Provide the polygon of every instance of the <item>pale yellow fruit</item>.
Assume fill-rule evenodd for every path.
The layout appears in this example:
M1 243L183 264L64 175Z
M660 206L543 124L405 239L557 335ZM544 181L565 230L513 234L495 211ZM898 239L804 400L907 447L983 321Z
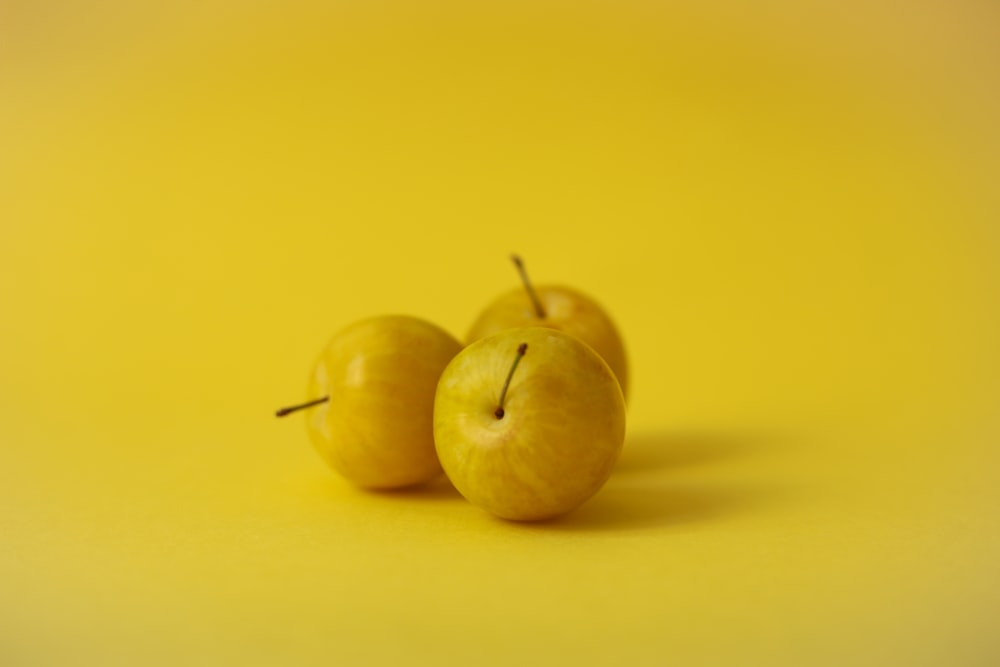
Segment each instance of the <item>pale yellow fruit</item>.
M556 517L572 510L596 493L609 477L622 448L625 431L625 403L619 384L606 362L595 351L575 337L549 328L512 328L473 343L454 358L441 376L435 401L434 428L437 451L444 470L459 492L473 503L498 516L516 520L536 520ZM501 413L497 412L504 383L522 342L528 346L512 376Z
M361 321L347 327L332 338L317 360L308 390L311 397L329 396L329 401L309 409L307 427L313 445L326 462L344 477L364 488L393 488L413 485L433 479L442 471L434 449L432 417L435 389L442 371L462 347L457 340L439 327L420 319L406 316L382 316Z

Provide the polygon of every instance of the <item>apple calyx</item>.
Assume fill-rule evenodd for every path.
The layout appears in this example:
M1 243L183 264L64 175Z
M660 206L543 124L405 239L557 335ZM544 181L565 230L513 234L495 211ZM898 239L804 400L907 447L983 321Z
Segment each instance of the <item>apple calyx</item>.
M503 386L499 400L499 404L494 413L495 419L503 419L505 415L504 407L503 407L506 395L512 378L516 369L527 350L527 343L521 343L517 349L517 354L512 364Z
M282 408L276 411L275 416L278 417L284 417L295 412L329 401L330 397L328 396L323 396L323 397L299 404Z
M534 306L537 316L541 319L545 319L546 313L541 302L536 293L525 269L523 261L518 254L512 254L511 258L517 269L526 290Z

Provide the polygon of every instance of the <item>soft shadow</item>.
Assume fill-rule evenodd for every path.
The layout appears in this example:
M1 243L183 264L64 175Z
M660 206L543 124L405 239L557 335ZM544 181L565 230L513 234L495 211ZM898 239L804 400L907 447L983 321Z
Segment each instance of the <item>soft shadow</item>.
M609 481L594 497L572 513L553 520L524 525L561 531L586 530L637 530L672 527L699 522L723 521L740 514L756 511L780 498L782 494L772 487L754 484L749 480L738 484L713 482L712 469L729 463L768 455L780 446L782 438L752 431L712 432L678 431L674 432L640 432L628 436L618 463ZM721 478L732 480L731 470Z
M463 498L443 473L434 479L419 485L398 489L368 490L368 492L374 494L404 501L436 501L459 500Z
M628 435L614 473L625 474L648 471L664 468L674 468L696 466L762 454L775 446L778 439L773 435L748 431L722 431L714 432L680 431L668 432L641 432Z
M462 497L443 473L437 477L425 483L409 487L394 489L369 489L356 486L345 480L331 476L324 476L321 482L325 493L339 496L346 489L354 493L406 503L425 502L442 502L462 500Z
M743 486L738 488L703 485L679 485L652 480L643 483L627 482L612 480L594 497L578 509L562 518L536 524L550 529L574 531L601 530L638 530L674 527L699 522L719 521L755 510L772 499L775 495L766 489Z

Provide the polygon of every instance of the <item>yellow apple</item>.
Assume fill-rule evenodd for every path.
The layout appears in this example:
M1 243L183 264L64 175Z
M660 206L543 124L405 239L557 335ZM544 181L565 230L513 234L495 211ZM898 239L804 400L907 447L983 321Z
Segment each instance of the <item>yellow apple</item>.
M467 344L509 328L536 326L560 330L578 338L594 349L608 364L618 380L624 396L628 395L628 368L624 342L613 322L604 309L590 297L569 287L552 285L533 287L527 276L520 258L514 255L513 259L522 277L524 288L515 289L500 296L482 312L472 326L466 338Z
M462 495L475 504L502 518L517 520L540 520L568 513L592 496L608 479L621 450L625 432L625 403L619 384L607 363L590 347L571 335L545 328L533 327L506 330L471 344L448 364L438 384L434 408L434 434L438 456L447 476Z
M441 472L433 441L433 407L436 385L443 370L461 348L460 342L436 325L417 318L405 316L381 316L360 321L342 330L332 338L317 360L309 384L308 395L316 398L303 404L278 411L279 417L303 408L310 408L306 427L314 447L329 465L347 479L365 488L396 488L418 484L432 479Z

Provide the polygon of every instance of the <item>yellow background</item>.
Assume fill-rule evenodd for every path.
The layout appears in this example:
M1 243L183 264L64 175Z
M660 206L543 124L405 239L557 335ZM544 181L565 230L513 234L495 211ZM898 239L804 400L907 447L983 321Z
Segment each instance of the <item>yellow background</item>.
M0 665L171 664L998 664L1000 605L1000 380L999 10L991 2L515 2L6 2L0 3ZM461 336L485 302L517 283L508 252L523 254L536 281L575 285L605 304L626 336L634 379L625 452L611 481L588 505L556 524L516 525L492 519L443 486L391 495L359 492L333 475L310 448L302 424L272 419L273 408L302 399L309 366L330 333L360 317L393 311L427 317Z

